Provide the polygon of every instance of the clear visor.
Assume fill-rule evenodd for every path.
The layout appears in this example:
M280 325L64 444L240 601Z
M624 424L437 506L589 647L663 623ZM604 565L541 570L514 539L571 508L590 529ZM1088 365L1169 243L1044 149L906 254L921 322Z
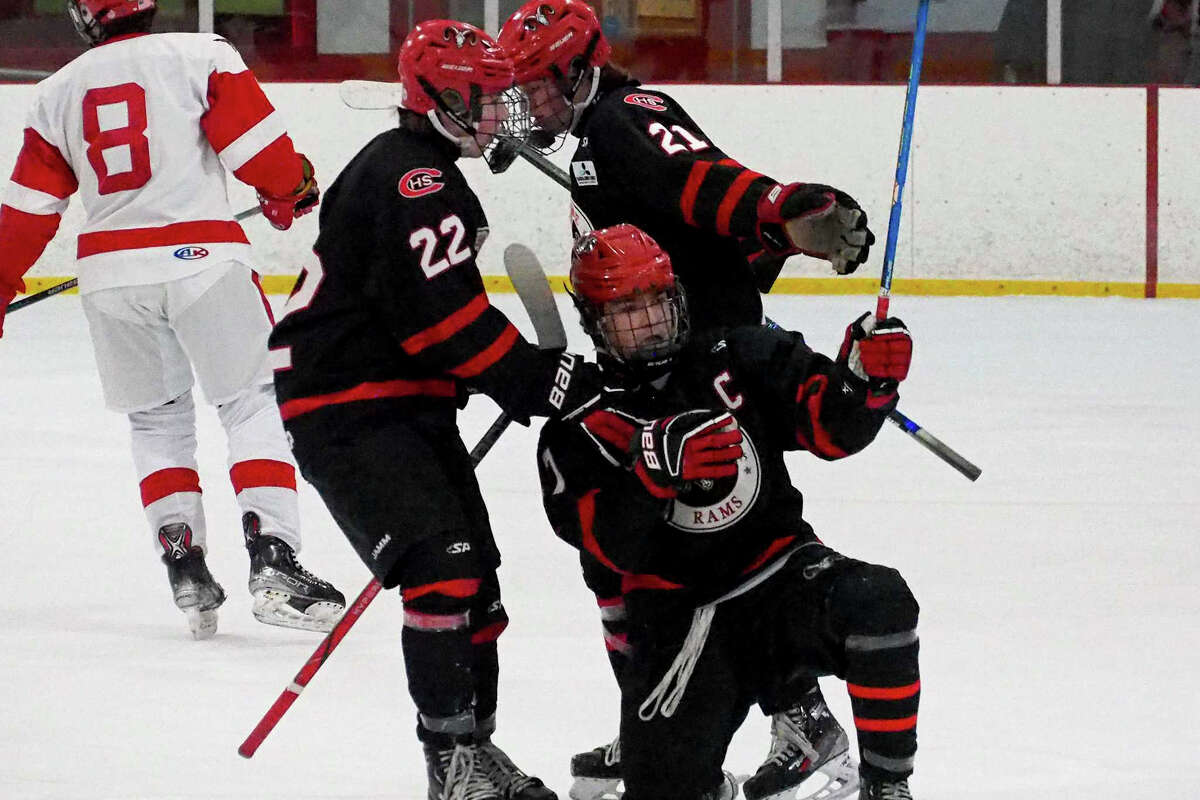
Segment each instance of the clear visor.
M672 355L680 349L685 329L682 294L672 288L651 293L639 293L632 297L605 303L597 320L599 331L610 354L624 361L651 361Z

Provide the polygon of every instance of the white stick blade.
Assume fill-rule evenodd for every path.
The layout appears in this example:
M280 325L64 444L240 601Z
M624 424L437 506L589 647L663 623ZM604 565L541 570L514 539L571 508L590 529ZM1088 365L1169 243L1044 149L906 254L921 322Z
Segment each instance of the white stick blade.
M545 349L566 347L567 339L553 294L542 267L537 257L529 247L514 242L506 248L504 254L505 269L535 329L539 346Z
M339 97L346 106L356 109L369 110L400 108L402 91L399 83L362 80L346 80L339 83L338 89Z

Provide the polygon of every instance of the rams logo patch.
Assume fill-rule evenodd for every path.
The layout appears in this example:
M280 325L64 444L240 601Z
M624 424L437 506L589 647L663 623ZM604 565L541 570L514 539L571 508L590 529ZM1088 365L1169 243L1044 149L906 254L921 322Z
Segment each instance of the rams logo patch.
M443 188L444 183L438 180L442 175L441 171L433 168L417 168L409 171L400 178L398 188L401 195L407 198L413 199L436 192Z
M738 475L722 479L694 481L672 501L666 522L676 529L696 533L716 532L729 527L744 517L753 508L761 489L761 468L756 449L748 431L743 427L743 457L738 460Z

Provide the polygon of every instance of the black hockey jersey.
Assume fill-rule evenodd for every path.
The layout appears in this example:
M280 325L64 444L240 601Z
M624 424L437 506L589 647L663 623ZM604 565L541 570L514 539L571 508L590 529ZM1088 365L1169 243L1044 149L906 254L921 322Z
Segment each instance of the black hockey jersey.
M329 406L345 410L420 412L451 420L464 387L481 390L518 418L546 412L546 394L534 387L549 386L557 359L528 343L489 300L475 259L488 231L483 209L455 163L457 150L440 137L398 128L380 134L359 152L324 195L315 250L319 264L304 270L270 338L277 396L284 422Z
M557 535L623 577L623 590L673 590L688 603L705 603L740 585L795 546L817 538L803 518L803 497L790 481L783 452L802 448L830 461L859 451L874 439L891 408L872 410L865 406L865 386L842 366L808 348L800 334L759 326L746 326L694 339L679 356L663 387L610 388L583 413L546 423L541 432L538 455L545 510ZM639 424L694 408L728 409L736 418L744 436L738 476L714 481L700 481L670 500L653 496L629 467L628 445Z
M635 83L607 91L586 112L575 132L581 139L570 166L574 235L621 223L632 223L652 236L667 253L687 293L694 327L702 329L761 323L762 305L754 273L741 242L755 241L758 200L776 181L746 168L722 152L675 101L660 91L646 91Z

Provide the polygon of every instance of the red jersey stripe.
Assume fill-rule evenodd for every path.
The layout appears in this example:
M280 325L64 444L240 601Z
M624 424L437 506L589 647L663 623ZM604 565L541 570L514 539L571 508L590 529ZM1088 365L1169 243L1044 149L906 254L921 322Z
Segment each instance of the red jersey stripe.
M883 700L897 700L909 698L917 694L920 690L920 680L907 685L895 687L871 687L851 683L847 683L848 692L853 697L864 699Z
M490 624L472 634L471 639L471 643L477 645L496 641L508 626L509 622L506 620Z
M684 220L688 225L696 226L694 215L694 208L697 196L705 176L711 167L713 162L703 161L694 163L685 185L680 201L680 207Z
M733 213L749 187L756 180L762 176L749 170L744 170L732 183L722 200L718 208L716 220L717 233L723 236L730 236L730 228L729 228Z
M453 381L442 379L432 379L412 381L396 379L388 381L366 382L342 391L290 400L280 405L280 412L283 420L288 420L326 406L366 400L412 396L442 397L447 398L456 396L456 388Z
M511 350L519 335L518 331L509 323L494 342L477 355L449 371L453 375L460 378L468 378L478 375L493 365Z
M91 232L78 235L77 258L83 258L107 252L163 246L228 242L250 244L240 224L231 220L207 220L176 223L160 227L123 229Z
M628 592L641 589L662 590L671 590L684 588L682 584L678 584L656 575L650 574L626 574L622 582L622 592Z
M38 259L57 231L61 218L60 214L42 215L30 214L7 205L0 205L0 252L5 253L0 265L0 283L15 284Z
M577 506L581 530L581 543L583 547L605 566L615 572L623 572L608 558L599 545L594 533L595 503L595 497L599 490L594 488L578 500Z
M461 598L471 597L476 594L481 583L481 579L469 578L462 578L435 582L408 588L402 590L402 597L405 602L428 594L437 593L450 597Z
M159 470L143 478L139 484L142 502L145 507L172 494L186 492L201 493L198 474L194 469L178 467Z
M894 732L910 730L916 727L917 715L896 719L878 719L854 717L855 727L860 731L873 732Z
M838 459L849 455L834 443L829 432L819 421L819 416L824 393L828 387L828 377L823 375L814 375L799 388L797 395L797 403L806 402L808 414L812 427L813 439L810 443L797 427L796 434L797 441L812 453L827 459ZM815 386L815 390L805 401L805 396Z
M481 293L469 301L466 305L451 314L439 322L416 333L401 342L401 347L412 356L428 347L444 341L476 320L490 306L487 294Z
M208 110L201 118L201 127L212 146L219 153L273 112L274 108L263 92L252 72L248 70L235 73L215 71L209 75L207 92Z
M69 198L78 188L78 181L71 167L58 149L47 141L33 128L25 128L23 146L19 154L11 178L14 182L31 189L47 193L61 199Z
M793 535L780 538L774 541L762 552L758 558L742 571L743 576L759 568L775 555L794 541L796 537Z
M230 480L237 495L245 489L263 487L275 487L296 490L295 467L285 462L268 459L254 459L235 463L230 470Z
M255 187L267 194L277 197L290 196L300 185L303 180L303 168L289 136L283 133L233 171L237 179Z

